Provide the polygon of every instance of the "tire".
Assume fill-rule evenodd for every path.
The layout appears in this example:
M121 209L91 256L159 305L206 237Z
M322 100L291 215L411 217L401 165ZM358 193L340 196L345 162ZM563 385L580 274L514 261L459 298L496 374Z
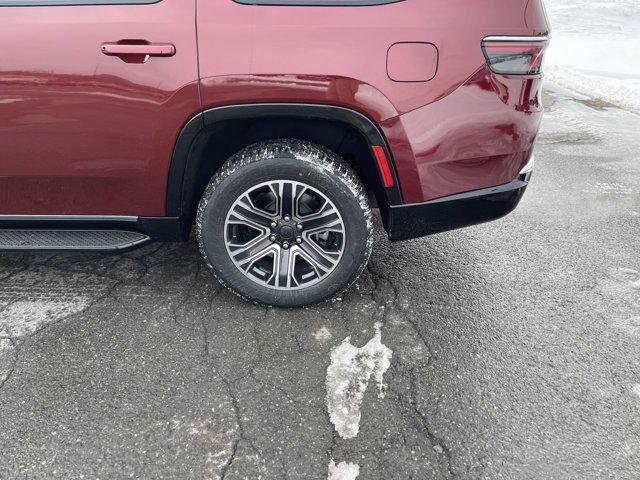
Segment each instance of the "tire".
M373 243L373 226L371 210L365 189L354 171L336 154L322 147L300 140L274 140L249 146L229 159L209 183L199 204L196 227L200 251L219 282L236 294L257 304L284 307L299 307L317 304L337 296L349 287L363 271L370 257Z

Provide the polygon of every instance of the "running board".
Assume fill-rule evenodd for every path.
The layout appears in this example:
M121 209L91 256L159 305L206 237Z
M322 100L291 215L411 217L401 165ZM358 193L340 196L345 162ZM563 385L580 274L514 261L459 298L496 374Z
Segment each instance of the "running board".
M92 251L120 251L142 245L150 240L149 236L136 232L120 230L62 230L40 229L0 229L0 250L10 251L21 250L69 250Z

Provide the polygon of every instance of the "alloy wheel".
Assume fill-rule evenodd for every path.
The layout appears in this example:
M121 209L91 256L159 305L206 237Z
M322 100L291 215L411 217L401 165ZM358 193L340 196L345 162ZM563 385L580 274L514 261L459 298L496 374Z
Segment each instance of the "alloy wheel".
M226 249L236 267L254 282L273 289L292 290L310 286L323 280L335 270L343 255L346 237L346 229L340 213L334 204L322 193L309 185L297 181L279 180L264 183L251 188L238 197L227 214L224 227Z

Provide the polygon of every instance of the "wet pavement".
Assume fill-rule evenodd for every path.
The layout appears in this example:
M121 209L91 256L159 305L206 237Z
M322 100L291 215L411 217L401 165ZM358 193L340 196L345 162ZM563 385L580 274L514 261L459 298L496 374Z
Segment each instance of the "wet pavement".
M195 244L155 244L123 254L0 254L0 478L123 478L328 479L330 465L332 478L357 479L460 479L638 478L640 470L640 254L640 117L556 90L547 95L548 113L536 153L537 163L533 181L520 207L510 216L494 223L393 245L379 232L370 266L360 280L340 300L305 310L266 309L247 304L218 286L200 260ZM336 405L343 405L344 423L337 422Z

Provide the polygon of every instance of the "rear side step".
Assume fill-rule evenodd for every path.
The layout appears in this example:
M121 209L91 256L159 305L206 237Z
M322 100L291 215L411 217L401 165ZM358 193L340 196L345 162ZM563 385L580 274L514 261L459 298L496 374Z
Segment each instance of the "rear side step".
M69 250L92 251L119 251L139 246L149 241L149 236L141 233L121 230L62 230L40 229L0 229L0 250L10 251L21 250Z

